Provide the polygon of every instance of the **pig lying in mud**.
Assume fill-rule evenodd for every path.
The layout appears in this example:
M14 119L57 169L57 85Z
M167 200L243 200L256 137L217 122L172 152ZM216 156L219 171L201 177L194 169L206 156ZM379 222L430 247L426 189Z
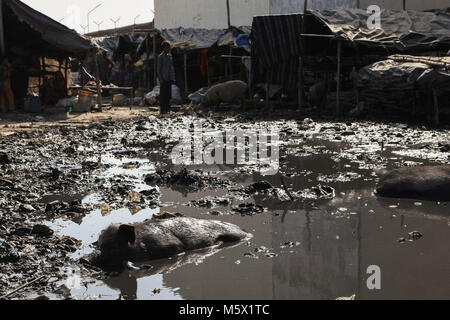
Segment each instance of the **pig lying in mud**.
M428 166L424 167L411 167L398 169L385 174L380 178L379 185L376 191L377 195L383 197L400 198L417 199L441 201L450 201L450 166Z
M202 97L202 107L214 106L218 105L223 102L228 103L236 103L240 102L243 106L248 93L248 87L246 83L242 81L237 80L235 81L230 81L212 86Z
M156 218L132 225L124 225L116 224L111 226L100 234L98 242L99 250L87 258L88 262L103 269L118 269L125 266L130 262L140 262L171 257L181 253L231 243L236 243L251 236L235 225L217 221L180 217L165 213Z

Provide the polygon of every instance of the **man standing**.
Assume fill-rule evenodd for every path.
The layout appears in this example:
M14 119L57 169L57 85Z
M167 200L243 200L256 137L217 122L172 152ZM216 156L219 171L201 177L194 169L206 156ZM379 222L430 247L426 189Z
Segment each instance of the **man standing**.
M158 61L158 76L160 83L160 97L161 115L166 114L170 112L170 108L171 92L172 85L175 81L175 72L172 55L170 54L171 48L171 44L169 41L165 41L162 43L163 53L159 54Z

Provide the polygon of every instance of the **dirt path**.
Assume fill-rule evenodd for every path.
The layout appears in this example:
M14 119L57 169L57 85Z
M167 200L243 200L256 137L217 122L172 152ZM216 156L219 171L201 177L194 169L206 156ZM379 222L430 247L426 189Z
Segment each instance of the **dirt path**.
M0 133L33 130L49 127L62 126L81 126L93 123L101 123L107 121L113 121L133 119L139 116L143 116L144 117L158 114L157 109L150 109L146 107L135 107L131 110L127 107L115 107L111 109L104 109L103 112L78 113L50 112L42 114L19 113L5 114L0 114Z

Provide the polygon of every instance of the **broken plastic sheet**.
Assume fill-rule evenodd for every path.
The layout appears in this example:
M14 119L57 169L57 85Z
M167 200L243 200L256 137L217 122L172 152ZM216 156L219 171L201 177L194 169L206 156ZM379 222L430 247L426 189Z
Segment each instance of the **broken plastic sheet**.
M388 49L401 51L428 50L440 47L450 49L450 13L446 10L436 10L431 12L413 11L405 11L382 9L380 18L381 28L373 30L368 28L368 19L372 15L361 9L348 9L346 10L334 10L310 11L313 16L325 24L333 34L343 39L365 45L383 47Z
M393 83L400 81L404 81L410 84L414 84L420 87L429 88L445 85L450 86L450 72L448 68L450 67L450 57L434 58L436 57L419 57L399 55L395 55L386 60L380 61L365 67L359 71L359 79L362 84L372 84L377 83L378 85L389 86Z

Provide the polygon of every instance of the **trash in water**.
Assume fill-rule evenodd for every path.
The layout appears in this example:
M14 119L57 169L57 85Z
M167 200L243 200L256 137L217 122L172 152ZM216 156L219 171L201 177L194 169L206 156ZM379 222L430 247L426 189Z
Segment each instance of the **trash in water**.
M42 122L46 120L45 119L43 116L35 116L34 119L34 121L38 122Z
M156 295L161 293L161 289L155 289L152 291L153 295Z
M353 295L349 297L341 297L336 299L336 301L351 301L356 300L356 294Z
M414 231L409 233L409 239L407 240L411 241L415 241L420 239L424 236L418 231Z
M102 216L105 216L109 215L112 211L111 207L107 204L102 204L100 207Z
M141 203L142 201L142 194L131 190L126 199L127 202L132 203Z

